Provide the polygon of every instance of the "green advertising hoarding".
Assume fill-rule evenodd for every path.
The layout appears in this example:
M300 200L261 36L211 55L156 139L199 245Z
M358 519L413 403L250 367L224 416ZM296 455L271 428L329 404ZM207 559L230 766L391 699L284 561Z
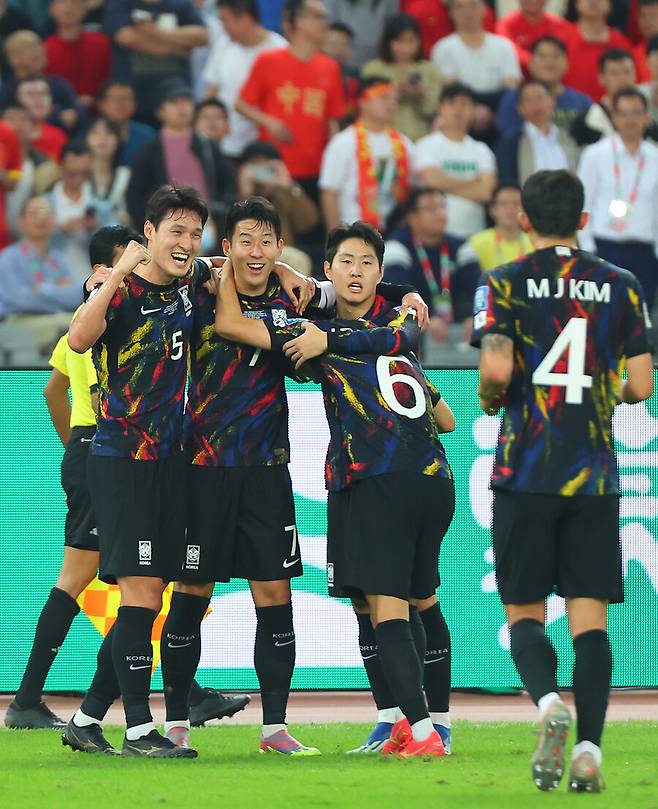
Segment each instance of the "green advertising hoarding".
M62 448L48 418L43 392L48 371L0 370L0 531L3 543L0 558L0 629L4 654L0 655L0 691L16 690L29 653L36 619L57 575L62 554L65 501L58 479ZM454 687L500 689L520 685L508 651L508 637L494 579L490 532L491 496L488 485L499 420L483 415L477 405L475 369L427 371L456 414L457 431L445 437L445 445L455 476L458 507L441 552L441 600L452 634ZM358 651L356 624L348 602L327 598L324 566L326 525L323 480L323 462L328 434L318 387L291 383L288 387L293 481L305 576L293 580L297 650L295 689L347 689L367 687ZM622 485L621 522L626 602L609 610L614 661L613 684L658 687L658 396L643 405L617 407L614 423ZM203 623L203 648L198 679L204 684L227 689L257 689L252 663L255 616L246 582L238 581L215 587L211 613ZM92 677L101 634L84 611L76 619L47 680L48 690L84 690ZM553 596L548 602L548 626L560 654L560 683L570 686L573 659L568 639L563 600ZM159 669L154 676L154 688L161 688Z

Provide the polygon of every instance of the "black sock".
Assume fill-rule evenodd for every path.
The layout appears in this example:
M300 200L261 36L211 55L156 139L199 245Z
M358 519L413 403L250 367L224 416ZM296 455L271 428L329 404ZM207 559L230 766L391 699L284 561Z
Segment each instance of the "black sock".
M80 609L76 601L67 593L59 588L53 587L38 619L31 653L15 700L20 708L30 708L39 704L46 678L57 654L66 637L72 622Z
M162 671L166 709L166 721L184 720L189 718L189 697L191 685L200 659L201 648L200 625L209 603L210 598L173 591L169 613L163 627L161 641L161 649Z
M415 647L409 622L400 618L380 623L376 629L376 634L381 662L396 702L411 724L429 717L422 689L422 668Z
M542 697L551 692L558 692L557 677L557 658L555 650L544 629L544 625L537 620L526 618L518 621L510 627L511 647L511 653L518 672L525 687L533 701L537 704Z
M149 706L152 657L151 632L156 615L154 611L146 608L133 606L121 606L118 611L112 648L112 657L120 688L128 728L152 722L152 717Z
M445 713L449 711L451 684L451 643L449 630L438 602L419 614L424 626L427 640L424 662L424 688L430 713L439 712Z
M189 705L194 706L199 705L205 698L207 694L204 688L194 679L193 680L190 688L189 697Z
M376 636L369 614L356 613L359 630L359 646L364 666L371 688L374 701L378 710L382 710L397 707L397 703L392 693L380 661Z
M279 724L285 722L287 704L295 660L295 637L293 624L292 603L282 605L256 608L257 622L254 655L254 663L260 687L263 713L263 724Z
M575 661L573 673L573 684L577 716L577 741L589 741L598 746L600 745L608 702L612 669L612 655L607 632L602 630L589 630L573 638Z
M409 623L412 636L418 657L421 662L421 667L425 658L427 642L426 634L424 626L416 607L409 605Z
M90 687L80 707L81 711L86 715L102 721L110 706L120 695L119 685L113 662L112 653L116 621L101 643L97 656L97 667Z

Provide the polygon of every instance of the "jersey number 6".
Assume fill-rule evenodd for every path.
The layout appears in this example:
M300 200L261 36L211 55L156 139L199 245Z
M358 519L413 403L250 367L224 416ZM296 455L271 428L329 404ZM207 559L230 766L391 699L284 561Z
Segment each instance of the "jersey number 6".
M383 399L393 412L411 419L416 419L425 414L427 409L425 392L419 381L410 375L398 373L391 374L391 363L396 362L406 363L413 368L412 363L403 356L378 356L376 363L377 379ZM405 385L410 388L414 398L414 403L410 406L405 405L395 397L394 383Z
M568 322L542 361L537 367L532 376L532 383L536 385L565 387L565 402L569 404L582 404L583 398L583 389L592 387L592 377L584 373L587 342L587 318L572 317ZM554 372L554 368L566 350L568 350L567 372L563 373Z

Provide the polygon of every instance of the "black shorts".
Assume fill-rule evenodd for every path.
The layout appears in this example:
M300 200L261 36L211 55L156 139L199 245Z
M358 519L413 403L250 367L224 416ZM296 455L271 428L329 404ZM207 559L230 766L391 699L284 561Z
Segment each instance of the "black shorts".
M440 545L454 515L455 499L453 482L449 479L410 473L394 473L359 480L342 491L329 492L327 512L328 533L327 540L327 574L329 594L336 597L362 597L368 595L388 595L407 600L427 598L433 594L440 582L438 564Z
M185 476L186 468L180 455L153 461L143 461L90 454L88 462L89 485L93 507L96 515L100 554L99 579L114 584L117 579L129 576L146 576L170 581L177 580L185 550L186 482Z
M256 581L275 581L301 576L303 572L296 527L294 501L291 481L287 465L240 467L209 467L190 465L189 473L187 548L193 547L196 561L191 565L187 559L180 578L187 582L230 581L233 577Z
M623 602L622 560L619 533L619 497L615 495L591 496L568 496L524 493L496 490L494 494L493 525L493 542L498 590L503 603L518 605L539 602L554 592L563 597L592 598L617 603Z
M91 442L96 430L94 426L72 428L70 438L65 450L61 466L61 484L66 496L67 511L65 523L65 546L81 550L98 551L99 547L96 523L89 492L87 477L87 462Z

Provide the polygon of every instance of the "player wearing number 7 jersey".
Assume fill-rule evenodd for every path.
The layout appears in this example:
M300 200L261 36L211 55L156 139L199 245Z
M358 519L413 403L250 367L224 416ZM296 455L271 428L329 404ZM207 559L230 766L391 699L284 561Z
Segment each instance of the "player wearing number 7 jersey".
M602 788L600 744L607 705L612 662L607 630L607 605L623 600L618 518L619 486L612 434L612 414L618 402L635 403L650 397L653 386L647 311L641 287L633 275L577 248L577 232L587 223L581 181L566 171L541 171L530 177L523 188L520 220L537 251L525 258L494 270L475 294L473 344L481 347L479 395L482 408L490 415L505 407L491 484L494 491L493 537L498 587L510 627L511 653L524 685L540 710L540 733L531 764L533 780L540 790L557 788L563 773L565 742L572 717L558 693L556 653L544 630L545 600L553 592L565 597L575 655L573 680L578 726L569 781L569 790L597 792Z

